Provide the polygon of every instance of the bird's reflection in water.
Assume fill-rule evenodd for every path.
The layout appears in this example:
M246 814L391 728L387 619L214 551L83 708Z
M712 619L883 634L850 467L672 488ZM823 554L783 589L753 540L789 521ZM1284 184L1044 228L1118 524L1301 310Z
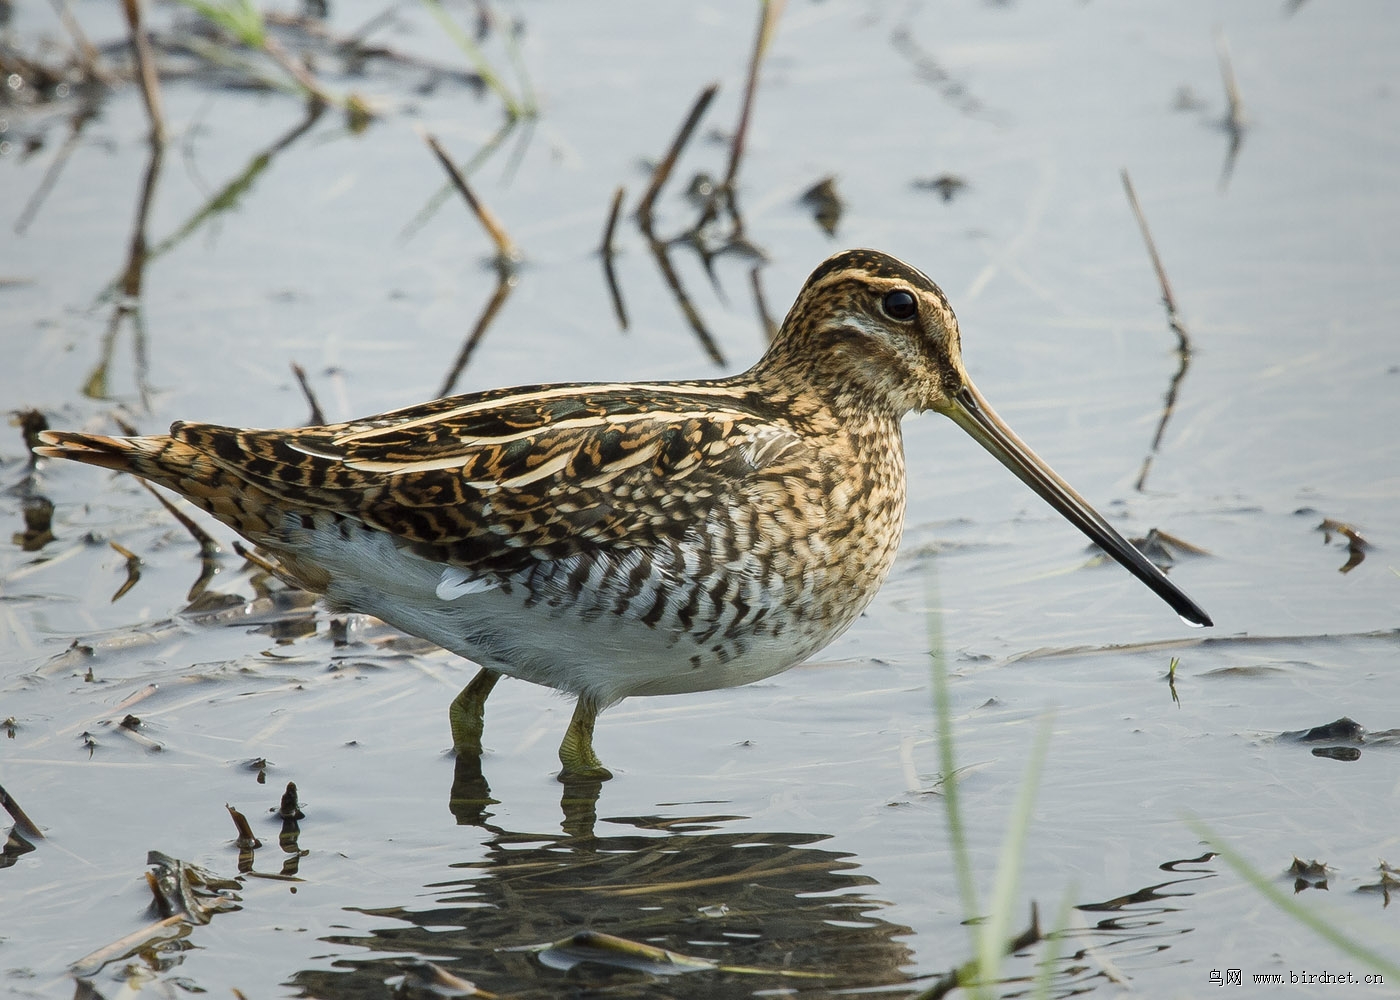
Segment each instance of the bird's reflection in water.
M428 886L434 901L423 906L421 892L407 892L414 904L361 911L385 921L369 934L329 938L329 942L366 948L364 960L340 958L332 971L307 969L293 979L308 997L384 996L384 984L402 976L406 960L430 958L437 966L499 997L552 997L600 989L609 996L748 997L762 991L835 990L910 984L909 928L884 920L877 913L885 904L865 894L873 879L858 873L848 854L819 848L823 834L725 829L745 817L718 815L663 815L596 820L598 783L563 786L563 832L543 834L507 831L491 823L492 796L474 757L460 759L451 804L456 816L491 833L482 850ZM669 963L590 947L538 948L592 930L702 961ZM441 986L405 992L443 995Z

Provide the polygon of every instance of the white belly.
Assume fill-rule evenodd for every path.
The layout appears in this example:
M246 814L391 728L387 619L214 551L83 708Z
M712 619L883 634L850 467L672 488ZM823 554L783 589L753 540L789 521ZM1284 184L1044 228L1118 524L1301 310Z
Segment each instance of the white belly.
M348 540L330 531L299 532L315 561L331 574L325 600L334 609L366 613L501 673L578 695L587 694L603 707L628 696L682 693L746 684L776 674L809 656L844 631L861 607L830 621L816 611L806 593L787 593L793 586L779 577L764 579L757 567L727 566L710 587L686 574L692 567L681 549L662 571L647 574L646 585L625 587L628 565L570 562L548 563L479 589L442 587L452 598L439 597L445 567L400 548L386 535L357 526ZM815 578L803 582L813 591L823 583Z

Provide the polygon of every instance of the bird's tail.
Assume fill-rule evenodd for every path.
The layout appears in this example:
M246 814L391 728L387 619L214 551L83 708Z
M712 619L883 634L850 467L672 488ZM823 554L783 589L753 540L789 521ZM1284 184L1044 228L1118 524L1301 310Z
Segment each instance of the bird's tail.
M35 448L36 455L70 460L132 474L178 493L258 545L276 543L287 508L266 492L220 465L212 455L175 436L112 437L78 432L49 430L40 433L41 446Z
M218 469L209 458L190 446L168 435L136 437L114 437L67 431L46 430L39 435L43 444L35 449L35 453L44 457L68 459L96 466L129 473L188 496L192 482L208 478Z

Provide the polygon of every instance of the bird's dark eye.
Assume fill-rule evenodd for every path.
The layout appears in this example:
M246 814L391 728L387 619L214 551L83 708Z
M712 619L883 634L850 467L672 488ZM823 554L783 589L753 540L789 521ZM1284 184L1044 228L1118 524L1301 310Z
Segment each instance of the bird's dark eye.
M898 321L907 321L915 317L917 313L917 306L915 298L909 291L902 289L897 289L886 294L882 301L883 311L891 318Z

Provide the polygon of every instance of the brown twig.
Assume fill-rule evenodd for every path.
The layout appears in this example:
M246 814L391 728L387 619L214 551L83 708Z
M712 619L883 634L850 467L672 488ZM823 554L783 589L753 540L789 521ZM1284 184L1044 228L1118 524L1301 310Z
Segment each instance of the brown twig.
M756 310L767 339L771 343L775 338L779 328L773 319L767 305L761 282L761 275L762 265L758 264L750 269L750 281Z
M722 366L726 365L725 358L704 323L698 311L690 300L670 260L666 247L660 241L649 235L648 245L665 280L687 320L709 357L718 365Z
M143 21L142 0L123 0L123 7L129 29L131 44L141 86L142 95L151 124L151 140L153 144L163 145L166 138L166 131L158 77L154 59Z
M313 390L309 383L305 369L294 360L291 364L291 369L309 405L310 411L310 425L319 426L327 423L326 419Z
M446 171L454 185L462 195L496 246L498 267L507 270L513 269L522 258L518 248L495 215L477 197L468 184L465 177L433 135L424 133L423 137Z
M0 785L0 804L15 822L15 828L30 840L45 839L43 834L4 787Z
M451 392L473 353L483 338L488 328L515 287L516 279L512 274L503 271L498 274L498 282L491 298L487 303L454 362L438 393L439 398L445 396Z
M140 571L142 560L137 555L115 541L109 541L110 547L125 559L125 565L127 576L125 580L112 597L110 601L115 602L131 590L140 579L141 575Z
M601 256L607 285L620 328L625 331L630 323L617 281L613 263L615 252L613 239L626 189L620 185L614 193L599 252Z
M758 82L759 71L765 53L770 44L785 5L786 0L763 0L761 10L738 120L730 149L730 157L721 187L737 234L742 233L742 218L738 210L736 189L739 166L745 149Z
M614 239L615 231L625 193L625 187L619 186L614 193L599 250L600 254L607 258L612 257L615 252Z
M653 205L659 193L675 166L680 154L718 89L718 82L705 88L696 99L687 117L673 141L667 153L655 168L649 185L638 206L636 216L644 233L650 237L653 233Z
M208 557L220 553L220 546L212 536L150 484L144 480L138 480L190 534L200 547L201 555Z

